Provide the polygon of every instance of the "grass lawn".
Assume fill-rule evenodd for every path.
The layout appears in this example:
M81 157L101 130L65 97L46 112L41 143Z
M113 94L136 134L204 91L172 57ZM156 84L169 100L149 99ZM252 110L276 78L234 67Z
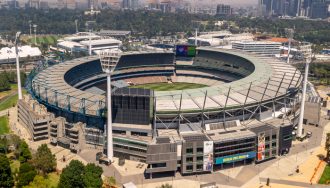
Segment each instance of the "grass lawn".
M14 173L19 171L20 164L19 160L11 160L10 162L10 166L12 173Z
M327 165L324 170L322 175L319 181L319 184L328 184L326 183L330 184L330 166L328 165Z
M167 91L176 90L193 89L198 88L207 87L207 85L191 83L150 83L152 84L147 84L132 86L129 87L132 88L140 88L149 89L157 91Z
M46 35L44 36L39 36L36 38L37 44L46 43L44 44L54 45L61 36L53 35ZM34 37L33 37L26 40L30 43L34 43L35 41Z
M60 175L56 175L58 174L55 172L51 173L49 173L48 176L46 180L49 187L57 187L58 183L59 183Z
M7 96L8 95L12 92L14 91L12 90L17 90L17 84L10 84L10 90L0 92L0 99Z
M16 105L18 98L18 94L16 94L8 98L4 101L0 103L0 111L5 110L12 107ZM22 93L23 95L27 93L28 92L24 89L22 89Z
M1 103L0 104L0 111L13 107L15 105L16 105L18 98L18 94L16 94L12 96L7 99Z
M0 117L0 135L4 134L9 133L9 127L8 118L7 116L4 116Z

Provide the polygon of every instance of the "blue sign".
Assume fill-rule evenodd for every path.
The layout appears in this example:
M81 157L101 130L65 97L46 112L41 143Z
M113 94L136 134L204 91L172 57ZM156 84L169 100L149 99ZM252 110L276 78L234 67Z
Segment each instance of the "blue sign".
M238 154L222 157L220 157L216 158L215 163L216 164L230 163L238 161L241 161L246 159L255 158L256 156L256 152L249 152L245 153Z

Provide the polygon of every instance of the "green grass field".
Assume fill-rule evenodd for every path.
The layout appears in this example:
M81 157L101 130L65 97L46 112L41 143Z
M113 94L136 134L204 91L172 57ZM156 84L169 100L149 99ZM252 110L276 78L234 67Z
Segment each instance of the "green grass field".
M18 94L16 94L12 96L7 99L1 103L0 104L0 111L5 110L12 107L16 105L18 98Z
M0 104L0 111L5 110L12 107L16 105L18 98L18 94L14 94L16 95L13 95L8 98L2 102ZM28 92L24 89L22 89L22 94L24 95Z
M40 36L36 38L37 44L41 44L42 43L52 45L56 44L57 40L62 36L52 35L48 35L46 36ZM28 40L29 43L34 43L35 41L34 37L29 39Z
M0 117L0 135L6 134L9 133L9 129L8 118L7 116L4 116Z
M152 84L147 84L132 86L129 87L132 88L140 88L149 89L157 91L169 91L176 90L193 89L198 88L207 87L207 85L191 83L150 83Z
M319 184L330 184L330 166L328 165L327 165L324 170L322 175L319 181Z

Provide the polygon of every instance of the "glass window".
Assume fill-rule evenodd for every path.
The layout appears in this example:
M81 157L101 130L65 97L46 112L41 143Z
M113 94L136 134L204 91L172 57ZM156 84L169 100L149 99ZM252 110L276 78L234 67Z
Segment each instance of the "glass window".
M191 165L187 165L186 167L186 171L193 171L193 166Z
M187 157L186 160L186 162L193 162L193 157Z
M193 152L193 148L187 148L186 151L187 154L192 154Z
M196 169L198 171L202 171L203 169L203 164L197 164Z
M197 158L197 162L203 161L203 156L198 156Z
M152 164L152 168L161 168L166 167L166 163L155 163L157 164Z
M203 148L197 148L197 153L203 153Z

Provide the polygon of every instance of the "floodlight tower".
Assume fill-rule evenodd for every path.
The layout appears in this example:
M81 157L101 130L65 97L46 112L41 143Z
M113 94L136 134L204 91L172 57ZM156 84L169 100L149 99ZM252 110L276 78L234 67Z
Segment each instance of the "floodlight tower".
M293 40L294 30L293 29L286 29L288 40L289 44L288 42L288 53L287 62L289 65L290 59L291 46L292 38Z
M199 29L195 28L195 46L199 45L198 44L197 40L198 30Z
M100 52L100 59L103 72L105 72L107 76L107 98L106 96L107 104L107 125L104 130L107 130L107 157L109 161L109 162L113 162L113 149L112 128L112 116L111 95L111 74L114 70L120 58L120 53L122 52L118 49L108 49L110 50L105 50Z
M306 91L308 79L309 65L311 62L312 58L312 54L308 54L306 58L305 69L304 79L303 84L302 97L301 101L301 105L299 119L297 133L297 138L302 137L303 123L304 111L305 105Z
M19 53L18 46L19 40L21 33L22 32L18 32L16 33L15 42L15 46L16 60L16 64L17 76L18 92L18 98L19 100L22 99L22 95L21 82L20 73L19 58Z
M30 34L30 39L32 36L32 20L29 20L29 24Z
M78 33L78 20L76 19L75 21L76 33Z
M34 31L35 37L35 45L37 45L36 35L37 31L37 25L35 24L33 24Z

